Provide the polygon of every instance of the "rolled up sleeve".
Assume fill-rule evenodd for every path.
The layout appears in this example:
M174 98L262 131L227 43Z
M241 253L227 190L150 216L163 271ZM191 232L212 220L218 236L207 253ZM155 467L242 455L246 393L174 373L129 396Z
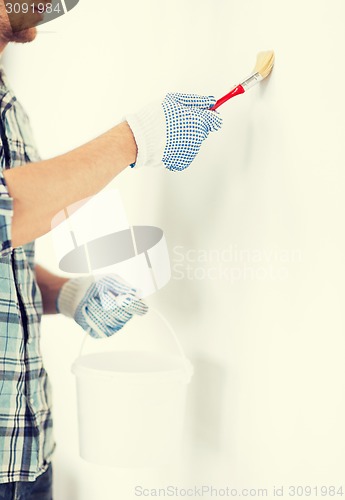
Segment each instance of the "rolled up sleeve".
M9 195L5 179L3 173L0 168L0 258L2 258L9 254L12 250L11 235L11 228L13 212L13 200Z

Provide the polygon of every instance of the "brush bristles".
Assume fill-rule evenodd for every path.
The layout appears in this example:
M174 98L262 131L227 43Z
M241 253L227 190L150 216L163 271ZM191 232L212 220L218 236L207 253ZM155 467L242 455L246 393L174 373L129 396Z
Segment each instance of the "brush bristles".
M260 75L264 78L266 78L271 72L274 64L275 56L273 51L263 51L265 52L260 52L257 57L257 60L256 65L254 71L260 73Z

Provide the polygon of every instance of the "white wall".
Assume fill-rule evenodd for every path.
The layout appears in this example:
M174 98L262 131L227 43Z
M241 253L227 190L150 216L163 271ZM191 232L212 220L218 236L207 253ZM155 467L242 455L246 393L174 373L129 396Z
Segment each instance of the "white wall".
M212 136L191 168L183 173L127 171L116 180L132 222L156 224L165 230L175 268L173 281L153 300L172 322L196 370L190 393L185 453L180 466L163 471L127 471L92 468L77 457L74 381L69 369L83 338L78 328L63 318L46 318L43 324L43 345L55 392L56 435L59 445L56 460L56 494L58 500L134 499L133 484L144 484L151 488L164 484L212 484L219 487L267 488L271 499L274 485L340 486L344 476L345 371L344 366L344 253L343 220L344 208L344 95L342 91L345 5L342 0L300 2L201 0L102 2L101 8L90 0L84 0L68 15L40 29L57 33L41 34L33 45L8 50L7 64L12 83L31 116L42 155L48 157L82 143L122 119L123 114L170 90L222 95L254 66L257 51L272 48L276 51L276 66L271 78L249 93L225 104L221 111L224 118L223 132ZM45 237L38 244L40 261L52 269L57 269L49 238ZM192 279L179 279L182 257ZM141 335L151 335L145 326Z

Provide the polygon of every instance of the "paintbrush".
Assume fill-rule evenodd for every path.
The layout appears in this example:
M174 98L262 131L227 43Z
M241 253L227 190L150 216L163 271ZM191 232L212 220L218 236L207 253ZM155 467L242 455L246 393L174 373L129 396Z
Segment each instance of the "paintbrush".
M223 97L218 100L214 106L209 109L216 110L220 106L233 97L242 94L267 77L271 72L274 64L275 56L273 51L266 51L258 53L256 64L254 69L250 76L242 82L236 86L227 94Z

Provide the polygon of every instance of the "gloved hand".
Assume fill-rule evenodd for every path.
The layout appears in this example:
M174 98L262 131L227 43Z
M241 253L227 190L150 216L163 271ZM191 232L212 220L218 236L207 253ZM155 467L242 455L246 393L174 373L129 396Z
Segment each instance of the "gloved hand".
M140 167L144 165L151 166L163 165L170 170L175 171L183 170L189 166L198 153L203 141L207 138L209 132L219 130L222 125L222 119L217 111L209 111L217 100L210 96L200 96L193 94L169 93L162 102L151 104L135 114L130 114L125 117L132 131L137 144L138 154L136 162L133 166Z
M131 287L120 278L112 273L111 274L96 278L92 276L76 278L68 281L62 286L57 299L57 311L69 317L73 317L78 324L94 338L101 338L108 337L119 331L133 316L134 314L143 315L147 312L148 308L144 302L137 297L135 289Z

